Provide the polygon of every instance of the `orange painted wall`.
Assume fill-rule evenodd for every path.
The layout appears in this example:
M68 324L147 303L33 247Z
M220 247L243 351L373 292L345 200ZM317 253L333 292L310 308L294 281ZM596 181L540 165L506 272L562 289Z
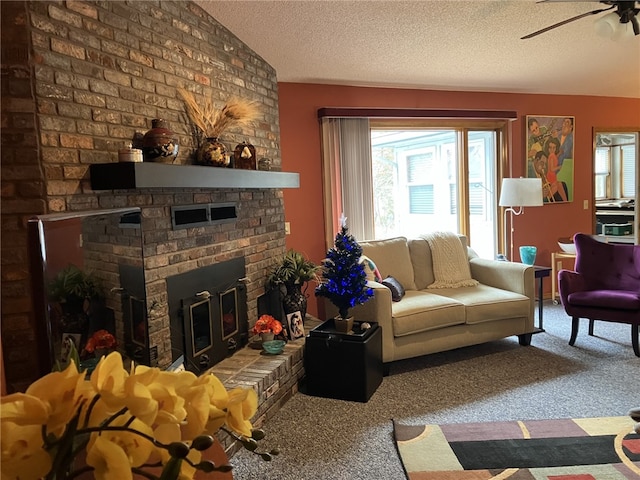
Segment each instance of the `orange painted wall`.
M524 120L525 115L575 116L574 141L575 163L574 202L527 209L525 216L514 217L514 245L530 244L538 246L537 264L550 265L551 253L558 250L556 239L582 231L591 232L593 223L592 193L593 187L592 132L594 127L640 127L640 99L581 96L463 92L355 87L309 84L279 83L279 103L281 136L282 170L300 173L300 188L284 190L285 220L291 224L291 233L287 238L287 247L296 249L306 254L311 260L318 262L325 256L321 165L321 150L320 131L317 110L322 107L366 107L510 110L519 114L512 128L512 176L524 176L523 143L525 133ZM323 317L323 312L318 312L316 300L310 287L309 312ZM583 200L589 200L589 210L583 210ZM544 287L549 293L551 281Z

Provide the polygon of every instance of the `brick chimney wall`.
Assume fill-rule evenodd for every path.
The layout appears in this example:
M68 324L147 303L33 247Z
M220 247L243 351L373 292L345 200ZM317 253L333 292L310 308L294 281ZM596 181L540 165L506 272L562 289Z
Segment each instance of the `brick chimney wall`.
M211 93L223 104L231 95L254 100L261 104L261 118L250 127L225 133L222 139L229 149L246 139L256 147L258 157L270 157L274 171L280 169L277 81L274 69L193 2L169 1L156 2L82 1L69 0L65 2L0 2L2 25L2 168L2 277L2 347L8 391L23 390L38 374L38 353L34 340L36 329L42 328L43 320L34 316L31 296L26 227L27 219L37 214L133 206L141 207L148 303L166 304L164 278L170 274L240 256L246 256L248 305L250 325L257 315L256 299L264 290L264 280L269 267L285 252L283 193L277 189L153 189L95 192L90 189L88 166L93 163L116 162L118 150L149 129L153 118L164 118L178 137L180 146L177 164L193 164L195 141L176 88L183 86L200 95ZM239 215L236 223L180 230L171 229L170 206L220 202L237 202ZM153 328L151 344L169 341L168 324ZM166 364L168 358L159 358L159 365Z

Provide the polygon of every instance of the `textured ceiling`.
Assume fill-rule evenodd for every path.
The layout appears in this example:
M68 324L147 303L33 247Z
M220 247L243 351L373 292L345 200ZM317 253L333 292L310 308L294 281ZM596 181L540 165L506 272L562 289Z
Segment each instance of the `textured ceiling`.
M195 0L211 15L276 69L278 82L291 82L469 91L589 95L640 98L640 36L618 42L598 36L594 30L594 20L605 14L586 17L528 40L519 40L522 36L560 21L605 6L595 1L572 2L552 1L537 4L535 0L486 0L464 1L427 0L416 1L328 0L299 1L285 0L234 1Z

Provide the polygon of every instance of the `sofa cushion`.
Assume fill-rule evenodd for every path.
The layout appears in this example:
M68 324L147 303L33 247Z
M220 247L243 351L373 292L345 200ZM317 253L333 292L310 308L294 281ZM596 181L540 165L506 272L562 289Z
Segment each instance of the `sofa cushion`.
M406 291L405 297L399 302L392 304L392 325L394 338L450 326L465 323L465 309L461 303L453 299L427 292L417 291Z
M414 272L414 280L417 290L425 289L428 285L432 284L435 280L433 269L431 250L427 241L423 238L418 238L416 239L410 239L408 242L411 260Z
M569 294L568 299L571 305L600 308L609 308L623 310L640 310L640 293L632 291L618 290L592 290L590 291L581 291Z
M405 294L405 289L393 276L389 276L380 282L385 286L391 291L392 301L397 302L403 298Z
M414 275L406 237L397 237L392 239L360 242L364 254L375 262L382 277L391 276L397 279L406 290L415 290Z
M525 317L529 315L531 304L530 299L524 295L481 284L475 287L469 287L442 289L437 290L437 294L454 300L464 305L466 309L466 324L475 324L510 318Z
M363 265L366 276L368 281L382 282L382 278L378 268L375 263L368 257L364 255L361 255L359 262Z
M414 271L414 281L417 290L422 290L435 281L433 269L433 263L431 250L426 238L422 237L408 240L408 245L412 264ZM464 247L467 252L467 241L466 236L459 235L460 240Z

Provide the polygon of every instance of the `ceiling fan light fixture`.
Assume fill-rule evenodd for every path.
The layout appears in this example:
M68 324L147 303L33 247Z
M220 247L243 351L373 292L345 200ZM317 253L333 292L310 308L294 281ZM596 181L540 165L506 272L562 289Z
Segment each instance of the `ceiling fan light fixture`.
M635 33L633 29L633 26L631 22L624 23L620 23L617 28L613 35L612 39L619 42L628 40L635 37Z
M597 19L594 23L595 30L598 35L607 38L613 38L616 33L621 25L619 15L615 12L610 12Z

